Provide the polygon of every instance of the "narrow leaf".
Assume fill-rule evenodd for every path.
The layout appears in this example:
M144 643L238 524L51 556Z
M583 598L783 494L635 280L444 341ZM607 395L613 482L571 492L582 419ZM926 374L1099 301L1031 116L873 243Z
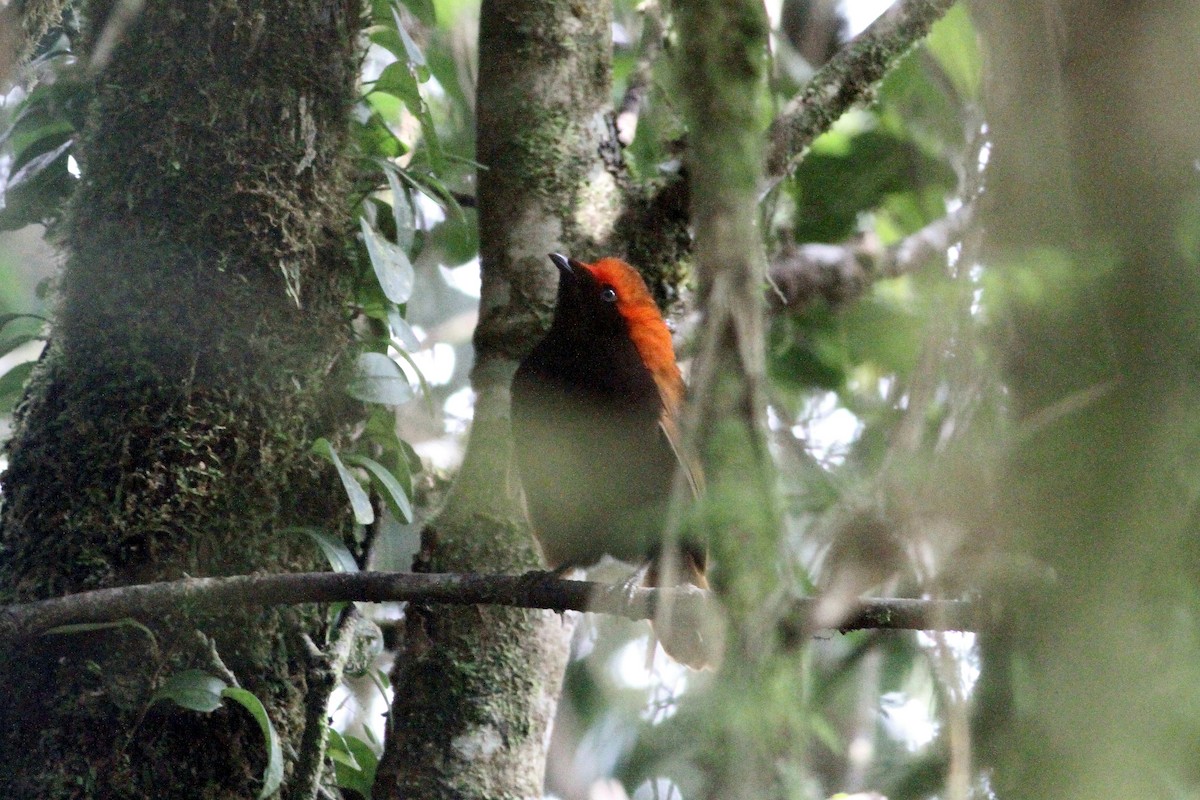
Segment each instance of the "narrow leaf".
M412 247L415 229L413 208L410 195L401 184L396 173L396 167L389 162L385 162L386 166L384 170L392 196L392 209L397 233L396 238L398 246L407 251Z
M259 724L263 734L268 753L268 761L263 776L264 785L258 796L258 800L263 800L276 792L282 784L283 776L283 758L279 738L262 703L253 693L238 687L228 687L220 694L240 704L249 711Z
M72 147L74 140L70 139L54 149L31 159L8 179L5 189L11 191L29 181L41 172L52 165L56 160Z
M359 571L358 564L344 543L341 539L325 531L310 527L297 527L287 529L287 532L293 532L302 533L310 537L322 551L331 567L332 571L343 573L353 573Z
M395 476L382 465L370 458L355 454L345 454L345 462L365 468L381 488L384 499L393 513L397 518L405 523L412 523L413 514L409 497Z
M429 78L429 72L424 55L408 33L395 7L393 7L392 11L398 35L403 43L409 65L415 69L419 81L423 83Z
M359 483L357 479L343 463L337 452L325 438L319 438L313 445L312 450L330 461L335 467L349 498L356 522L363 525L370 525L374 520L374 514L368 494Z
M144 633L152 643L158 643L155 634L144 624L132 618L121 618L123 619L107 622L79 623L57 626L44 631L42 635L68 635L129 627Z

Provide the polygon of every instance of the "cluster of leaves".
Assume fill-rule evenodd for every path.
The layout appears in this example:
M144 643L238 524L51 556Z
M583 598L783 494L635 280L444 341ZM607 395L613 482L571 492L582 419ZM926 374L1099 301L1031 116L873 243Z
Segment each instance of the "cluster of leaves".
M370 43L362 93L352 120L361 194L354 208L359 228L349 251L357 269L355 329L363 345L348 392L368 406L367 421L351 452L340 452L324 437L314 444L313 451L333 464L346 491L356 522L364 526L381 523L361 478L366 477L393 519L402 523L412 523L413 473L421 464L412 448L397 437L394 408L407 404L416 396L400 360L416 378L432 415L434 394L413 356L423 345L407 318L416 283L414 259L431 249L440 261L462 263L478 253L477 233L452 186L468 186L476 167L467 99L446 31L437 20L454 18L461 3L424 0L373 0L367 34ZM369 798L381 745L368 725L363 726L367 740L330 728L328 754L334 765L337 786ZM342 541L322 532L309 530L335 570L354 571L361 567ZM386 674L375 667L369 653L348 674L367 675L385 698L389 686ZM396 526L380 526L382 536L396 536ZM437 208L441 221L429 222L428 208ZM378 542L379 549L389 549L389 542Z

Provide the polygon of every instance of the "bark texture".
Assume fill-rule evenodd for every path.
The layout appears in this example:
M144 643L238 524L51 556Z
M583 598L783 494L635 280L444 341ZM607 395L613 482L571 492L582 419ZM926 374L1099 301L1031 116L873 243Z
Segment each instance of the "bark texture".
M34 373L7 455L0 534L0 599L10 603L92 588L183 577L319 567L310 542L279 530L301 522L336 529L347 521L336 479L306 453L314 437L335 434L340 415L337 368L346 345L343 205L347 116L356 78L357 3L283 0L148 3L129 18L129 4L99 1L88 4L85 54L107 35L116 38L94 77L92 104L76 150L83 174L64 230L67 255L52 343ZM6 690L0 700L0 792L4 797L243 798L257 794L266 757L262 735L251 716L234 707L203 715L149 700L167 675L194 667L237 681L263 701L288 754L296 752L305 731L304 697L310 665L301 634L319 635L324 625L315 609L244 610L234 607L215 613L179 612L147 634L132 627L45 638L0 659Z
M519 507L510 468L509 386L518 361L534 345L549 322L556 283L548 252L562 251L586 259L597 255L597 243L611 235L621 203L618 187L600 155L610 91L611 8L609 3L561 3L554 0L487 0L480 11L477 153L481 164L478 195L482 265L481 317L475 335L475 414L466 458L443 512L426 528L417 568L424 571L521 572L539 566L538 552ZM392 711L390 737L375 791L376 798L516 798L541 796L549 726L555 714L572 626L553 612L497 608L410 608L405 645L393 676L397 692Z

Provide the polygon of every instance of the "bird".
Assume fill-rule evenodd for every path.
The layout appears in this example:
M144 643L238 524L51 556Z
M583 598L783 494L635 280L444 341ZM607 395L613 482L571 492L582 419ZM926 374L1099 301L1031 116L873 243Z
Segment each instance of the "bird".
M680 466L694 497L702 493L702 473L696 460L683 454L679 420L686 389L672 346L671 333L639 272L618 258L602 258L590 265L557 253L548 256L560 273L556 304L550 330L520 363L512 382L512 427L515 463L524 491L526 509L547 565L557 573L593 565L606 555L641 567L645 584L653 586L690 584L707 589L705 545L686 536L666 549L662 534L676 471ZM702 625L675 632L655 629L669 656L697 669L710 663L713 643L703 641Z

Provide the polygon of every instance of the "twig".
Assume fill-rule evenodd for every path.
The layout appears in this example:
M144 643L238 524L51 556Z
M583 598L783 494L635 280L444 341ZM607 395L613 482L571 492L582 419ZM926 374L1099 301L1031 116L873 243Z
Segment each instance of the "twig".
M462 605L485 604L516 607L600 612L635 619L651 619L659 605L667 601L682 606L692 605L697 613L718 613L711 593L690 587L670 589L631 588L594 582L556 579L543 572L519 576L495 575L361 572L357 573L321 572L186 579L97 590L0 608L0 650L62 625L113 621L126 618L154 620L176 613L180 609L284 605L305 603L410 601ZM905 599L869 599L842 625L841 630L866 628L975 630L986 622L975 604L967 601L936 601ZM784 629L803 630L819 598L793 599Z
M812 77L800 95L791 101L772 125L769 134L766 174L769 183L777 183L796 165L814 139L854 105L869 98L876 83L884 77L895 61L928 32L933 23L953 5L953 0L900 0L863 32L842 49Z

